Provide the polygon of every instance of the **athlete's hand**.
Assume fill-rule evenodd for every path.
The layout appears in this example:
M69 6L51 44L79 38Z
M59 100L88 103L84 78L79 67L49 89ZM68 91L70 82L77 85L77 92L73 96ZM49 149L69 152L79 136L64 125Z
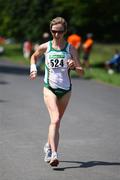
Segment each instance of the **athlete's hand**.
M84 74L84 69L81 67L75 67L75 69L79 76L83 76Z
M76 69L75 68L75 64L74 60L70 59L67 61L68 68L72 70Z
M34 80L36 78L37 74L37 72L36 71L32 71L30 74L30 80Z

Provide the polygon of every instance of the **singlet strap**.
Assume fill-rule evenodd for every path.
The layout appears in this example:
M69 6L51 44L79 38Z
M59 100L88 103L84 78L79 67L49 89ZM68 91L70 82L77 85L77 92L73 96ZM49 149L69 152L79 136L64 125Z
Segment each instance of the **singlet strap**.
M66 48L66 52L70 52L70 46L72 46L68 43L67 42Z
M51 49L50 45L51 47L50 42L49 40L47 43L47 49L45 53L45 54L51 51Z
M47 52L53 51L53 50L57 52L62 51L69 52L69 47L71 45L66 42L65 47L63 49L59 50L53 48L52 45L52 41L49 41L49 51Z

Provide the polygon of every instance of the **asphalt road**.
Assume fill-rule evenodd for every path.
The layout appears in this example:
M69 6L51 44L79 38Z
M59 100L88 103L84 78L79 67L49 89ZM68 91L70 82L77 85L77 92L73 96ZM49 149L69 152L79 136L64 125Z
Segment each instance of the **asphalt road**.
M58 167L53 169L43 161L44 157L43 148L47 138L47 133L49 122L49 117L43 101L43 95L42 91L43 87L43 76L39 76L35 81L30 81L28 75L29 69L24 67L11 66L7 63L1 63L0 66L0 180L63 180L120 180L120 88L96 82L92 80L76 79L72 79L73 88L71 100L64 116L62 120L60 133L61 132L59 148L59 155L60 163Z

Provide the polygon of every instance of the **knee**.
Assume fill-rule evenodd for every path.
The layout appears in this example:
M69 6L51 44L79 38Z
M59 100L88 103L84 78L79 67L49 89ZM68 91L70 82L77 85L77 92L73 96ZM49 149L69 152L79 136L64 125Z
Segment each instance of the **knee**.
M51 124L57 127L59 127L60 123L60 118L54 118L51 122Z

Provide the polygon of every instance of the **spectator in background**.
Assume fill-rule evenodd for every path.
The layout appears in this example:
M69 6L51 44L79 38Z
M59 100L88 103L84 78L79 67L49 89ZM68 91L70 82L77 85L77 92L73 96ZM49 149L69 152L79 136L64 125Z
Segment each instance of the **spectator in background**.
M120 53L117 48L116 50L115 48L115 53L112 58L113 59L111 59L105 63L105 66L109 74L113 74L114 72L115 71L120 72Z
M3 44L5 44L5 38L1 36L0 37L0 55L2 55L4 53L5 49L2 45Z
M32 51L32 43L29 41L25 41L23 45L23 55L25 59L29 59L31 55Z
M92 48L94 42L92 38L93 36L93 34L92 33L88 33L86 36L87 38L83 44L82 48L83 50L83 66L87 68L89 68L90 67L89 60L90 55Z
M72 35L68 36L68 40L67 38L68 43L75 47L78 51L78 53L80 53L81 41L82 38L80 38L82 37L77 34L70 34Z
M48 41L49 41L50 36L48 32L44 32L43 35L43 42L41 43L44 43Z
M5 42L6 41L4 37L0 36L0 44L4 44Z

